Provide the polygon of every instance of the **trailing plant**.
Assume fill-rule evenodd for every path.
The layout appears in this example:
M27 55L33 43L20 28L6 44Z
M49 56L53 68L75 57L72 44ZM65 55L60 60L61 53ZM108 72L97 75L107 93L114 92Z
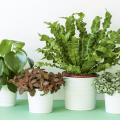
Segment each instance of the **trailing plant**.
M100 22L102 18L103 17L96 16L92 23L91 29L91 33L87 33L86 28L85 29L86 24L88 24L83 21L84 16L85 16L83 12L79 13L73 13L71 16L67 17L60 17L66 20L65 26L62 25L57 21L53 23L49 22L43 22L49 26L51 32L54 36L55 37L50 37L47 35L43 34L39 34L40 38L40 41L46 41L46 46L43 48L38 48L37 51L43 53L44 55L45 56L41 59L53 60L53 64L45 62L39 62L38 61L37 66L47 66L56 67L67 71L71 73L78 74L89 74L99 72L106 69L110 69L110 67L120 63L117 62L120 60L120 47L117 47L117 44L120 44L120 28L116 31L111 31L113 30L108 31L107 28L109 28L111 23L111 19L112 15L106 10L104 22L102 24L102 30L100 27ZM79 32L79 36L75 38L75 34L77 30ZM75 15L78 15L79 18L75 19Z
M11 79L20 72L24 71L23 70L23 66L24 67L27 61L28 61L31 67L35 64L34 63L29 57L28 58L26 52L22 49L26 43L22 42L11 40L9 40L5 39L1 41L0 46L0 91L3 85L7 85L9 90L14 93L17 92L17 89L15 85L7 82L9 81L7 80Z
M115 73L105 72L100 75L100 76L95 78L94 83L95 87L97 91L97 93L100 93L98 94L103 93L101 94L106 93L110 95L113 95L114 91L116 91L117 90L119 94L120 92L120 70L119 70Z
M14 78L9 80L9 83L14 83L18 88L20 96L24 91L28 91L32 97L33 95L34 97L36 90L36 89L40 89L39 90L44 92L44 94L41 94L41 96L47 94L50 90L51 94L58 91L60 88L60 86L65 84L65 81L63 79L64 72L62 75L61 73L55 74L51 72L49 73L45 71L43 70L45 69L40 69L40 67L35 67L31 68L25 69L25 72L23 74L19 74L16 76L14 76Z

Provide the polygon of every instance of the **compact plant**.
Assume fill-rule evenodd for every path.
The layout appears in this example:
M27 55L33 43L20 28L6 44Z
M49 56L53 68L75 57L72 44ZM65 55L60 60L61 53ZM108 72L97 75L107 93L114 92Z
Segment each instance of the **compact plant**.
M50 28L51 32L54 36L55 37L50 37L47 35L43 34L43 35L39 34L40 38L40 41L46 41L46 45L43 49L39 48L37 50L38 52L42 52L45 56L41 59L53 60L53 64L45 62L38 62L37 65L40 66L46 66L50 65L51 67L55 67L68 71L69 74L77 74L81 75L84 74L86 75L102 71L103 70L108 69L117 64L119 64L118 62L120 59L120 47L117 47L117 44L120 44L120 29L116 30L118 31L107 30L107 28L109 28L111 23L111 19L112 15L106 10L104 22L103 21L102 26L104 28L100 28L100 22L102 18L103 17L96 16L92 23L91 29L91 33L87 33L86 28L85 29L86 24L88 24L83 21L84 16L85 16L83 12L79 13L73 13L71 16L67 17L60 17L66 20L65 26L62 25L57 21L53 23L49 22L43 22L46 23L49 27L47 28ZM76 31L78 31L80 36L76 37L75 38ZM78 15L79 18L75 19L75 15Z
M0 46L0 91L3 85L7 85L9 90L15 93L16 91L17 93L17 89L15 85L10 83L8 83L8 80L13 78L16 75L22 71L24 66L25 66L26 62L28 61L31 67L35 64L34 63L29 57L28 58L26 52L22 49L26 43L17 41L5 39L1 41Z
M45 71L43 70L45 69L40 69L40 67L35 67L31 68L25 69L25 72L21 74L19 74L16 76L14 76L14 78L9 80L8 82L10 83L14 83L18 88L19 92L19 94L23 94L24 91L28 91L32 97L33 96L34 96L37 88L38 90L39 88L39 90L44 92L45 93L40 95L42 95L47 94L50 90L51 94L58 91L60 88L60 86L65 84L65 81L63 79L63 75L61 73L55 74L51 72L49 73Z
M120 92L120 70L119 70L115 73L105 72L100 75L99 77L95 78L94 83L95 87L97 91L97 93L100 93L98 94L103 93L101 94L106 93L110 95L114 95L112 94L117 90L119 94Z

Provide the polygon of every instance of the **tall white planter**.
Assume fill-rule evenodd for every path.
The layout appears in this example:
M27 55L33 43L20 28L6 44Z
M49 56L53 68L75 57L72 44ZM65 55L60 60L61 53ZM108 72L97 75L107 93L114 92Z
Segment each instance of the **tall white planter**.
M28 91L28 97L29 107L29 111L32 113L48 113L52 112L53 102L53 94L50 93L50 91L47 95L41 96L39 95L44 93L42 92L44 91L39 91L37 88L36 91L35 96L32 97L32 95L31 97Z
M0 92L0 106L4 107L8 107L13 106L17 103L16 102L17 93L14 93L9 90L7 86L8 85L4 85L3 87L2 85L2 88Z
M65 108L71 110L79 110L81 111L86 110L90 110L95 109L96 103L96 94L95 87L92 85L94 80L94 77L84 78L79 78L67 77L66 81L65 90Z
M105 93L105 108L107 113L120 114L120 93L117 92L119 91L115 91L113 95L111 96Z

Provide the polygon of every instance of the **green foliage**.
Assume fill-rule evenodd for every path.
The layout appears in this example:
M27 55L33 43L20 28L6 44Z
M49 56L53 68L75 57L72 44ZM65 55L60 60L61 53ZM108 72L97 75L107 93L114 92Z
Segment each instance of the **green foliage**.
M16 86L14 84L8 83L8 80L13 78L16 75L22 71L24 66L25 66L26 63L28 58L27 59L27 55L26 52L22 49L25 44L25 43L17 41L9 40L5 39L1 41L0 46L0 89L1 91L2 85L7 85L9 90L15 93L17 90ZM29 62L31 67L33 67L34 63L29 57Z
M97 91L97 93L100 93L98 94L103 93L101 94L106 93L110 95L113 95L114 91L116 91L117 90L119 94L120 92L120 71L119 70L115 73L105 72L100 75L100 76L95 78L94 83L95 87Z
M47 35L43 34L43 35L39 34L40 38L40 41L46 41L46 45L43 49L38 48L37 51L43 53L44 55L45 56L41 59L53 60L53 64L48 63L40 62L37 63L38 66L50 65L52 67L56 67L67 71L72 73L79 74L89 74L99 72L106 69L110 69L110 67L120 63L117 62L120 60L120 47L115 46L120 43L120 30L119 28L117 32L112 30L108 31L107 32L107 28L109 28L111 23L111 19L112 15L107 11L106 10L104 22L102 24L103 29L100 29L100 21L102 18L98 16L96 16L92 23L91 29L91 33L87 33L86 28L85 29L86 23L83 21L84 15L85 17L84 13L73 13L71 16L67 17L61 17L66 20L65 26L61 25L57 21L53 23L47 22L43 22L46 23L49 27L51 32L54 36L55 37L50 37ZM79 31L79 37L75 37L75 30ZM74 15L78 15L78 19L75 18Z

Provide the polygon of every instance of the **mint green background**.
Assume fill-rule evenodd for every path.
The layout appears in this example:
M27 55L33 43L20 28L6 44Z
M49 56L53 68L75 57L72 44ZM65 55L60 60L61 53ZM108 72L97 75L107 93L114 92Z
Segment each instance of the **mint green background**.
M96 109L89 111L73 111L65 109L65 105L64 100L54 100L53 108L53 112L52 113L44 114L39 114L31 113L29 112L28 101L26 100L17 100L17 102L16 106L12 107L0 107L0 120L118 120L120 119L120 115L113 114L107 113L105 111L105 104L103 100L97 100Z

